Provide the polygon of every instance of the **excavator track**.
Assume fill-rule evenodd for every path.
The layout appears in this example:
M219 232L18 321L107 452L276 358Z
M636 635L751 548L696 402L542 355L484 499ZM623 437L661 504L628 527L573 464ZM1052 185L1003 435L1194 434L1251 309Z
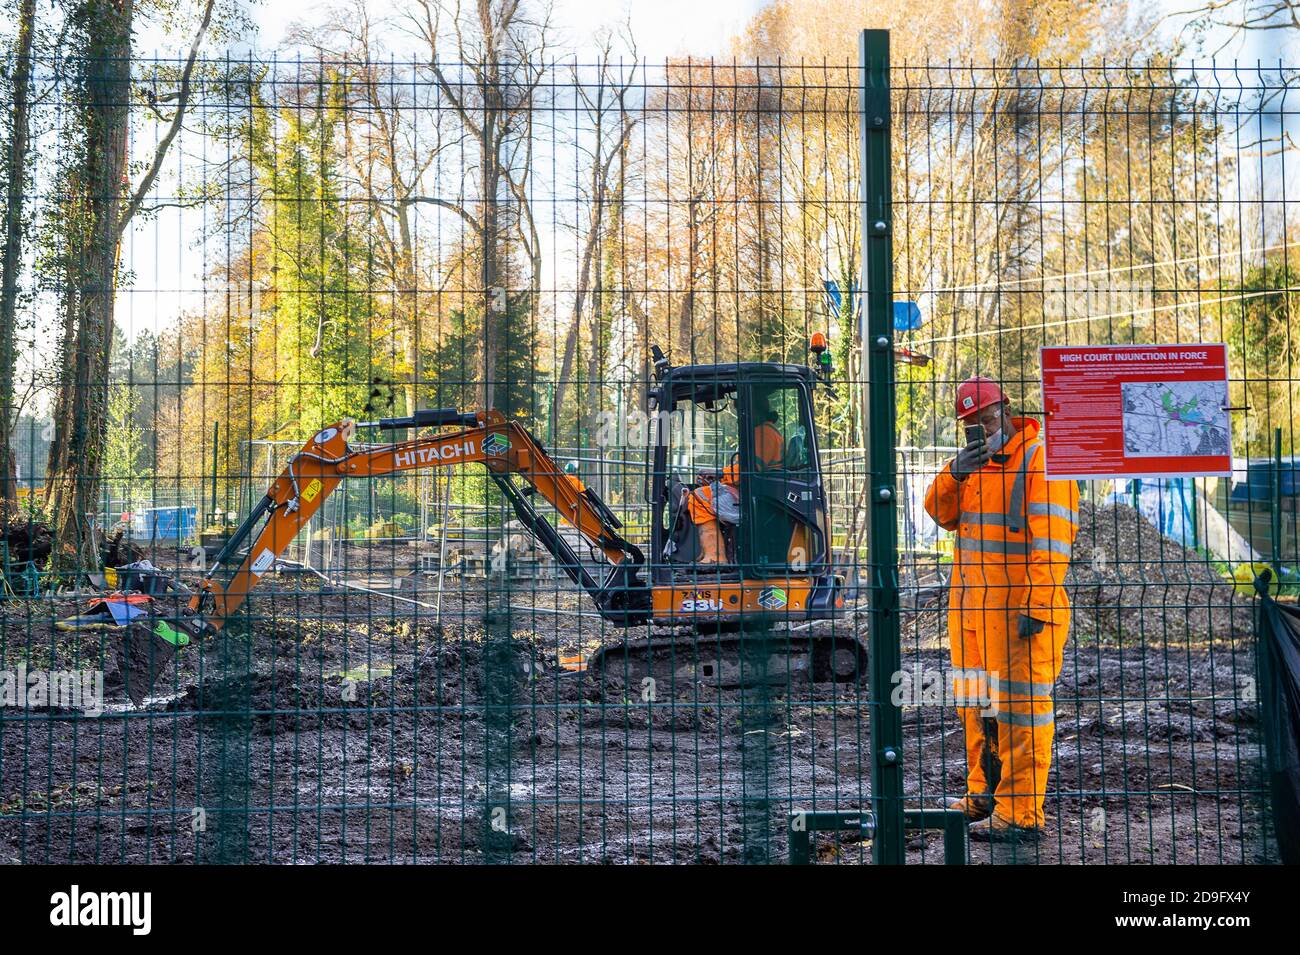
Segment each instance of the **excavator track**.
M846 632L832 632L829 628L819 631L802 630L728 631L690 635L662 634L610 644L593 653L586 666L591 673L618 679L631 686L648 678L667 685L693 683L727 689L765 684L777 686L832 682L851 684L865 682L868 672L867 648L860 639Z

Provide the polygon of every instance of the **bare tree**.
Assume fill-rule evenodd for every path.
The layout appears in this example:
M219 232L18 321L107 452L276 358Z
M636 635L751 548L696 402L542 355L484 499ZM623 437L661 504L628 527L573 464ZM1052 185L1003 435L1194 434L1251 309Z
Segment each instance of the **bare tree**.
M442 97L448 102L478 152L478 201L475 206L441 197L424 197L419 200L450 209L465 222L478 249L482 343L479 366L481 405L491 408L508 296L506 282L512 248L522 247L529 263L530 308L536 309L540 280L541 252L528 194L527 179L531 162L532 132L538 87L545 73L546 39L550 16L550 7L526 8L522 0L474 0L472 11L466 11L458 0L418 0L407 21L429 48L429 66ZM449 31L457 62L450 64L440 55L441 43Z
M588 209L587 221L579 226L581 246L570 326L565 337L560 367L554 391L552 412L553 420L559 421L574 368L585 310L590 304L599 309L598 295L592 296L593 286L600 286L599 250L602 244L611 240L612 223L618 221L622 199L622 175L615 176L616 163L625 163L628 144L638 121L636 111L629 108L628 98L636 77L636 67L621 71L614 55L612 35L606 33L601 39L593 79L587 79L577 63L571 67L574 89L582 104L583 113L590 128L590 146L577 146L586 157L588 180L586 184ZM601 330L597 315L592 315L590 326L591 335L588 359L588 380L593 383L601 377L599 371ZM635 63L635 49L629 58Z
M462 204L425 194L426 176L443 152L460 141L445 130L447 111L427 108L417 98L415 76L404 73L402 65L384 63L386 22L373 20L366 0L355 0L332 12L327 21L316 29L291 31L290 39L310 43L324 57L338 60L349 107L354 108L343 130L347 140L346 157L367 201L383 264L394 280L397 318L395 333L407 372L406 400L409 410L418 407L421 375L421 304L419 292L423 280L414 211L421 204L463 211Z
M1171 10L1160 16L1152 28L1174 21L1183 21L1179 31L1179 38L1189 34L1196 37L1214 36L1219 41L1211 55L1217 55L1246 32L1300 31L1300 0L1206 0L1181 9Z
M72 14L80 21L85 44L81 62L85 123L81 157L68 178L75 199L68 210L79 246L68 250L63 265L65 280L62 355L66 372L56 399L55 436L51 446L45 491L58 543L55 560L98 566L98 551L85 519L97 503L107 406L109 362L113 330L119 247L122 235L152 188L181 126L190 101L192 76L198 52L212 21L215 0L206 1L186 62L180 74L173 113L139 184L126 196L121 186L127 174L134 0L85 0Z

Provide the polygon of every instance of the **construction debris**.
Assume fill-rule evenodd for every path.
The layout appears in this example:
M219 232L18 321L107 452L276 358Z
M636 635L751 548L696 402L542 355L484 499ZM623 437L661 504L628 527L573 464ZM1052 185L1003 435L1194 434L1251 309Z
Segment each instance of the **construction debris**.
M17 521L0 524L0 543L6 546L10 565L34 562L42 566L52 553L54 533L46 522L34 521ZM115 567L131 564L144 559L144 552L124 536L124 529L120 528L107 538L99 531L95 530L101 562L104 566Z
M52 552L53 538L51 529L46 523L30 521L13 521L0 525L0 542L7 547L9 563L14 564L31 561L44 562Z
M133 592L155 596L167 593L172 587L173 582L170 576L156 567L151 561L144 559L121 566L107 566L105 572L108 584L115 589L124 592Z
M55 628L64 631L99 629L123 629L134 620L148 616L152 598L145 594L114 593L92 599L83 611L58 621Z

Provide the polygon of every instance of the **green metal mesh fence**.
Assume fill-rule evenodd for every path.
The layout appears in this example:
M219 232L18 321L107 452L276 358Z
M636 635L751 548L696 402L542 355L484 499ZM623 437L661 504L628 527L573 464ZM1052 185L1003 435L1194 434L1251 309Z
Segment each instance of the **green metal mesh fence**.
M1268 565L1292 594L1296 558L1292 320L1296 291L1289 68L890 62L886 33L867 31L857 61L552 59L515 53L484 59L378 56L353 44L330 56L185 60L34 57L20 306L13 324L12 461L0 625L0 858L24 862L955 862L1261 862L1274 857L1261 774L1250 581ZM1223 343L1226 397L1202 419L1175 407L1179 427L1231 431L1226 474L1161 471L1046 484L1028 477L1030 509L1067 499L1071 527L1036 590L1068 598L1057 673L1003 674L1001 772L1032 787L997 799L995 818L1041 803L1037 840L981 842L944 803L971 783L970 728L952 702L953 626L1008 643L1034 593L1016 592L1040 538L935 519L925 500L967 441L953 415L960 382L988 375L1036 430L1101 410L1065 410L1043 391L1041 347ZM987 539L1023 553L1019 570L973 574L966 550ZM1040 683L1035 707L1008 702L1023 682ZM958 606L974 594L985 609L963 624Z

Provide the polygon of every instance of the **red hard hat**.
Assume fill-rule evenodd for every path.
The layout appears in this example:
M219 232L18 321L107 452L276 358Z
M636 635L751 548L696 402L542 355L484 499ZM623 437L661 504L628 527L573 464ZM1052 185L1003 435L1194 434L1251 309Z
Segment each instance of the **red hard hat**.
M1005 403L1008 399L998 384L993 380L984 376L974 376L961 383L958 387L956 401L956 416L960 419L967 418L994 404Z

